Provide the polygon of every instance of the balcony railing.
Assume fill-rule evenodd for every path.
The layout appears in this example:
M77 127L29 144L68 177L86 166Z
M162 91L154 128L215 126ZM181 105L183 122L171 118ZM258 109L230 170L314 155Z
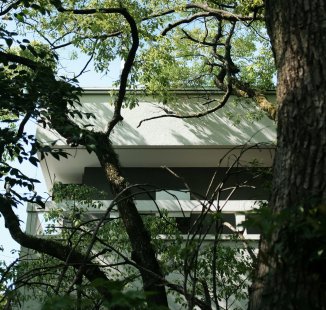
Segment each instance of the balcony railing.
M164 199L166 200L135 200L138 211L142 214L158 216L164 212L169 217L175 218L177 224L180 228L181 233L187 234L189 226L194 223L204 211L207 217L211 216L216 212L221 212L221 217L225 222L225 228L221 237L228 239L227 235L233 232L240 233L245 239L252 240L258 240L260 236L258 232L252 229L244 229L241 224L246 220L246 214L259 206L259 202L254 200L223 200L210 202L206 201L190 200ZM28 204L27 211L28 214L26 226L26 233L34 235L41 235L45 234L46 226L52 224L45 221L44 214L55 208L59 208L67 212L71 210L76 202L67 201L63 203L46 202L46 209L40 209L36 206L32 204ZM117 209L112 200L102 200L92 202L87 204L79 202L78 206L84 205L87 209L86 213L89 218L101 218L107 209L111 208L109 215L110 218L115 218L119 216ZM214 237L215 232L211 229L210 231L206 231L206 238L210 239Z

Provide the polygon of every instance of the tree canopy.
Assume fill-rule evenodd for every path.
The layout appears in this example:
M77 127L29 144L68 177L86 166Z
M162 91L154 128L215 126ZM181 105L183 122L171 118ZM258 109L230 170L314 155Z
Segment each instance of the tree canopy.
M322 22L319 13L326 9L316 0L309 5L300 2L295 10L296 1L291 1L290 12L280 2L262 1L165 1L114 1L38 0L11 0L1 2L0 11L1 20L0 27L0 76L1 123L8 125L0 128L1 179L5 180L6 192L0 196L0 211L13 238L23 246L60 260L75 269L74 285L85 276L100 296L114 308L129 307L123 303L112 304L116 296L111 281L87 251L50 239L40 239L21 232L19 220L12 209L24 202L34 202L44 207L42 200L33 190L36 181L10 165L8 160L16 158L20 161L38 165L37 151L42 157L49 153L58 159L68 155L51 145L43 145L23 130L29 119L56 129L72 145L82 145L95 153L118 200L117 207L133 253L132 260L141 275L147 305L167 306L163 268L157 259L146 225L137 211L128 183L121 171L119 161L110 142L110 135L115 126L123 120L122 106L135 107L138 97L126 96L127 88L141 88L145 93L154 95L169 107L169 112L158 117L193 118L213 113L227 105L232 95L253 100L271 119L279 121L278 134L280 143L278 144L271 204L273 215L292 204L302 204L301 193L289 200L283 199L286 195L279 190L298 192L295 186L305 188L305 196L313 196L318 206L324 201L325 186L318 172L312 174L317 184L309 184L297 177L301 172L315 169L314 163L305 167L302 163L309 154L297 158L294 154L300 153L301 149L293 147L308 133L301 128L300 120L291 125L288 121L291 115L298 115L293 105L311 97L316 101L307 100L306 110L311 109L318 122L308 122L313 134L322 131L324 116L320 91L325 71L315 70L315 61L321 69L325 65L320 59L326 38L321 35ZM89 118L95 116L80 112L78 78L92 62L99 72L107 73L110 62L117 58L121 59L123 67L116 87L113 116L101 133L78 127L73 120L74 116ZM189 87L203 89L213 88L225 92L221 99L206 98L211 107L199 113L185 114L173 111L175 101L168 90ZM266 274L275 275L266 287L278 280L279 270L277 266L289 267L294 274L301 266L306 274L314 264L307 266L302 261L283 263L282 258L285 252L274 254L274 246L290 219L277 228L271 238L263 238L263 253L273 258L267 263L260 259L257 278L261 280ZM75 76L69 76L61 67L61 52L64 48L72 51L71 57L77 57L80 50L90 58ZM211 309L207 298L188 298L187 291L175 286L174 290L184 295L190 308L195 304L203 309ZM264 95L264 91L275 87L275 69L277 69L279 81L278 104L270 102ZM308 72L312 67L314 74L304 86L304 92L294 91L289 81L293 81L294 89L302 86L295 72ZM322 137L311 146L309 134L306 141L307 151L323 148L325 144ZM311 29L307 18L301 17L300 24L294 15L301 10L315 18ZM317 253L324 250L318 246L323 232L318 229L313 239L318 244ZM317 171L323 171L324 161L318 152L313 156L320 165ZM296 59L313 59L303 66L292 66ZM315 209L316 204L303 204L304 213ZM23 197L14 189L19 185L29 193ZM296 30L299 24L305 36L298 39ZM315 55L307 51L307 47L316 46ZM288 249L291 238L285 238L284 249ZM287 298L280 299L276 304L284 306ZM293 163L297 163L301 170L291 170ZM289 278L285 282L288 289L293 284ZM318 266L325 256L321 254L317 261ZM289 232L285 229L285 236L293 236L293 231ZM324 283L317 270L318 283ZM324 306L324 300L314 305ZM300 300L293 296L295 305ZM271 44L265 28L266 22ZM277 118L278 106L282 107ZM277 62L275 67L272 51ZM293 48L291 53L286 44ZM291 154L293 161L287 161ZM252 300L264 298L255 296ZM303 286L307 282L300 280Z

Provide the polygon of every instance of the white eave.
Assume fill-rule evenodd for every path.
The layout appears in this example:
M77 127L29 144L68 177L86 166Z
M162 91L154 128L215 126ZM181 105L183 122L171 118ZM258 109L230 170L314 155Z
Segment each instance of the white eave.
M221 146L217 147L209 146L131 146L117 146L115 149L123 167L142 167L146 168L153 167L228 167L234 163L238 158L241 153L242 155L239 161L240 166L258 165L261 167L270 167L272 163L275 148L266 146L262 147L254 146L241 146L230 149L230 146ZM48 189L52 188L54 182L73 183L81 183L84 170L84 167L100 167L99 161L94 153L89 154L84 148L59 148L64 150L71 155L67 159L63 158L59 161L50 155L45 157L41 162L41 166Z
M231 105L203 118L184 119L170 118L165 118L148 121L137 127L142 119L163 114L161 106L149 97L140 95L142 91L138 89L139 99L139 105L133 109L123 109L122 114L124 118L123 122L117 125L111 137L115 149L119 156L122 167L158 167L162 166L175 167L206 167L229 166L241 154L241 164L247 166L254 161L262 166L271 166L272 162L274 149L272 145L276 139L275 124L265 116L258 122L251 122L244 120L237 124L233 123L227 116L227 113L246 113L245 107ZM57 139L57 147L65 150L70 154L69 158L58 161L49 154L41 163L47 186L50 190L54 181L60 181L64 183L81 183L84 167L98 167L99 163L94 153L90 154L83 148L71 148L66 145L65 139L53 131L39 128L36 136L44 143L50 143ZM85 89L81 101L86 110L92 112L98 116L92 125L94 130L103 130L113 113L112 99L108 89ZM200 94L204 94L203 90L176 90L174 94L187 97L175 108L190 113L207 107L195 102ZM214 92L216 97L221 94Z

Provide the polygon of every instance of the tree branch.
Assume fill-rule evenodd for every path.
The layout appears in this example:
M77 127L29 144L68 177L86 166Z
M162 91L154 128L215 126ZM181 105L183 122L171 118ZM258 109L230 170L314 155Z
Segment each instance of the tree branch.
M12 62L20 64L28 67L34 70L41 67L45 67L43 65L36 62L30 59L24 57L9 53L6 53L2 51L0 51L0 62Z
M128 78L135 60L137 50L139 46L139 38L137 25L134 19L126 9L123 14L122 14L125 18L129 24L131 30L132 44L130 49L126 60L121 74L120 81L119 92L117 100L115 101L115 105L114 114L112 119L108 125L108 128L106 132L107 136L109 136L111 132L117 123L122 120L121 112L122 104L124 100L126 92Z
M125 97L127 86L127 81L135 59L136 54L139 44L139 38L137 25L134 18L132 16L128 11L128 10L122 7L118 8L112 8L90 9L66 9L61 7L57 9L60 12L70 12L77 15L86 15L98 13L112 14L113 13L119 14L123 16L129 24L131 32L132 44L130 49L122 71L120 79L120 84L117 98L114 105L115 107L113 116L111 120L107 126L106 135L109 136L111 132L117 123L123 120L121 112L122 105Z
M190 3L185 6L185 8L189 8L200 9L204 11L209 12L213 14L220 19L221 19L233 22L240 21L252 21L254 17L254 16L246 16L239 14L235 14L225 10L217 9L210 7L206 4L196 3ZM256 16L255 15L256 20L263 20L263 16Z
M224 44L225 43L212 42L208 42L205 40L199 40L191 36L188 32L183 29L180 30L185 34L186 38L195 43L198 43L205 46L215 47L218 46L223 46Z
M229 87L223 97L215 107L206 110L198 113L194 113L186 115L174 114L168 114L160 115L144 119L140 121L137 127L137 128L141 126L142 124L143 123L151 120L163 118L169 118L167 117L174 118L184 119L195 118L199 118L205 116L218 110L225 106L231 94L231 88ZM217 101L216 99L213 99L209 101L205 104L208 104L212 102Z
M8 7L3 10L1 10L0 15L1 16L2 16L8 13L9 12L11 11L9 10L16 8L22 1L23 0L18 0L13 3L7 6Z
M257 256L252 249L248 243L248 240L244 237L242 232L237 230L235 227L228 222L223 222L222 225L230 229L233 233L237 235L242 242L244 246L251 258L254 263L257 259Z
M109 34L106 34L94 36L88 36L80 37L81 40L93 39L98 40L106 40L104 39L115 37L120 35L123 33L120 31L116 31ZM54 50L59 49L65 47L66 47L73 44L73 41L71 41L58 45L53 45L52 49ZM51 45L52 47L52 44Z
M84 255L69 247L55 241L28 235L21 230L18 218L12 209L12 204L10 199L0 196L0 211L4 218L6 227L9 231L13 239L22 246L51 256L60 260L75 268L79 268L80 266L85 264L84 269L84 275L91 283L101 278L106 284L110 282L104 272L100 270L100 268L90 260L85 260ZM108 300L112 300L112 295L105 285L101 285L95 287L104 299ZM69 260L66 259L69 254Z
M31 117L33 113L31 112L27 112L23 118L18 128L18 130L16 136L17 142L18 140L18 139L22 137L24 130L25 127L27 123Z
M269 101L263 93L251 87L247 84L242 82L235 78L231 78L234 86L234 91L237 96L252 98L255 102L262 110L266 112L268 116L271 120L276 121L277 119L277 109L278 111L277 105Z
M181 19L172 24L170 24L162 31L161 35L164 36L170 31L176 27L182 24L187 24L197 19L198 18L202 17L215 16L215 15L210 12L199 12L201 13L197 13L187 18Z
M199 9L211 14L210 16L215 16L221 19L229 21L249 21L249 22L253 20L263 20L263 17L257 14L257 13L252 16L246 16L239 14L235 14L230 12L226 10L218 9L210 7L206 4L194 3L189 3L182 8L187 9ZM178 10L176 9L168 9L168 10L156 13L145 18L143 18L143 21L146 21L155 18L175 13L178 13L180 8ZM227 6L229 7L227 8L235 8L233 7Z

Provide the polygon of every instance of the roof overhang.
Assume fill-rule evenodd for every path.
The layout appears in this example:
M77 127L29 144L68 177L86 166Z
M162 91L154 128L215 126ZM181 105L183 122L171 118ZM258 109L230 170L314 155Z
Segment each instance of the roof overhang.
M142 167L146 168L153 167L229 167L236 162L236 166L250 166L254 165L262 167L271 167L274 154L274 147L270 146L246 145L237 147L223 146L216 147L212 146L119 146L115 147L121 163L122 167ZM90 154L85 148L60 148L70 154L69 159L61 158L60 161L49 155L44 158L41 162L41 166L48 190L52 188L54 182L73 183L81 183L84 170L85 167L100 167L100 164L94 152Z

